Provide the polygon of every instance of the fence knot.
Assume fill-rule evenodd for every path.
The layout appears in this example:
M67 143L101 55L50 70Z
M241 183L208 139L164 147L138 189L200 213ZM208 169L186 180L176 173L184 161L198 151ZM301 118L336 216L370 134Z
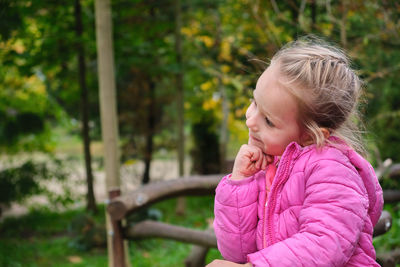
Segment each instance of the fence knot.
M145 204L148 200L148 196L146 194L140 193L139 193L136 198L136 205L140 206Z

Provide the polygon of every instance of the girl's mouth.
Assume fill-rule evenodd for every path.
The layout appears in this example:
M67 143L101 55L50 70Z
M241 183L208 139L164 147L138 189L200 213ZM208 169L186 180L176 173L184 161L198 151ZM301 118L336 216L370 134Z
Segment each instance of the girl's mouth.
M257 137L252 136L254 135L249 134L249 138L253 140L261 143L261 140L256 138Z

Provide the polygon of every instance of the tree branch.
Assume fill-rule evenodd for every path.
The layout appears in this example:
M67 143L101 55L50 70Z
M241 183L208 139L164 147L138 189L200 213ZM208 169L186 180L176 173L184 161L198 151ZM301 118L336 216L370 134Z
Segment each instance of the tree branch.
M383 193L384 203L395 203L400 201L400 190L384 190Z

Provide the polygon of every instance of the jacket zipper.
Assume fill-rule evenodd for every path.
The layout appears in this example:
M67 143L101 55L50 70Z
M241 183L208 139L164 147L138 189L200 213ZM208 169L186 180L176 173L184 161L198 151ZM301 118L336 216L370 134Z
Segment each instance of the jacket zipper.
M264 218L263 223L263 229L262 227L263 231L262 233L263 241L263 249L267 247L266 238L266 232L265 234L266 226L266 222L267 216L266 218L267 213L266 210L267 200L267 196L265 202L263 209L263 214Z
M272 216L276 203L276 197L278 190L283 183L283 182L287 180L287 177L292 157L295 149L291 148L287 157L286 156L287 159L284 165L285 166L285 170L284 171L281 179L279 179L279 183L275 186L275 190L273 191L272 192L272 187L270 193L274 193L274 195L270 197L269 209L266 209L265 206L268 202L264 205L264 209L266 210L264 215L266 218L267 213L269 210L269 214L268 218L263 219L265 220L268 219L267 226L268 229L269 245L271 245L275 243L275 239L273 234L272 231ZM267 244L265 234L264 235L264 246L266 247Z
M266 220L267 216L266 207L267 206L269 193L271 192L272 182L269 186L269 191L267 187L269 177L268 176L268 172L270 172L272 171L268 169L272 167L268 167L265 177L265 189L266 187L265 199L263 207L263 216L262 235L262 240L263 248L265 248L267 247L266 238ZM277 170L279 162L279 160L276 160L278 161L272 164L276 165L273 167L275 168L274 173L274 178L272 179L275 179L275 175L277 174Z

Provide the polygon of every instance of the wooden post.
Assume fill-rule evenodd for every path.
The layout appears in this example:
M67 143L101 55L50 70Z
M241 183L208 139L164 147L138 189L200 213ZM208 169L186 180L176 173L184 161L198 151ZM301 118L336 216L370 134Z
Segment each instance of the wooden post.
M110 0L95 0L95 7L96 35L99 87L100 109L102 137L104 148L104 155L106 179L106 195L112 189L120 187L119 172L119 160L118 141L119 135L118 130L116 100L116 90L114 68L114 59L112 33L112 24ZM113 231L114 224L110 218L109 214L106 212L107 239L109 266L124 266L122 265L116 265L112 260L117 256L113 254ZM128 257L128 252L124 254ZM127 264L129 267L129 260ZM124 258L119 259L124 260Z
M116 267L125 267L125 258L124 243L121 220L115 220L111 219L112 231L112 248L113 266ZM111 200L121 195L119 188L116 188L109 191L109 199Z

